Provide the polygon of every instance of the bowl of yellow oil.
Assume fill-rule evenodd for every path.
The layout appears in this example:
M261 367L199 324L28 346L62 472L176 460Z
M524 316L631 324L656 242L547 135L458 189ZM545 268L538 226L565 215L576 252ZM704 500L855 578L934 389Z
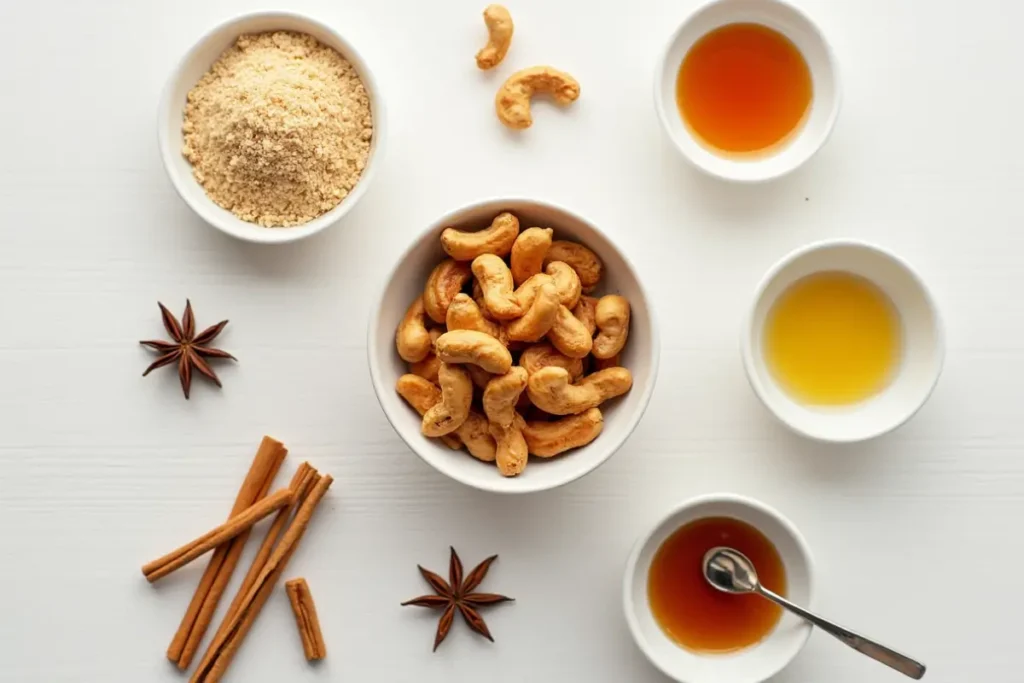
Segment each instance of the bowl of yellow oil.
M835 240L813 244L789 254L770 269L758 287L743 333L742 349L747 376L757 396L779 420L798 433L826 442L856 442L879 436L903 424L924 405L939 379L944 359L944 342L939 312L923 280L908 263L880 247L859 241Z

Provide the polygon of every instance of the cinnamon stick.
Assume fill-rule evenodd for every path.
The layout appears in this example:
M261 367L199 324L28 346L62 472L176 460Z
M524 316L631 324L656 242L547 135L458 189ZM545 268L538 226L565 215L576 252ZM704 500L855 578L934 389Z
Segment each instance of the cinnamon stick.
M326 648L313 598L307 582L304 578L298 578L286 581L285 587L296 621L304 652L307 661L313 661L320 660L326 657Z
M188 668L212 620L220 599L225 591L250 535L251 530L247 530L231 541L216 549L177 631L167 651L167 657L182 671ZM268 436L264 436L249 471L232 508L229 518L237 515L266 496L288 452L284 445Z
M286 487L246 509L240 514L233 517L227 522L211 530L187 544L144 566L142 570L147 580L152 583L180 568L209 551L236 537L273 512L290 504L294 498L293 492Z
M333 481L331 475L324 475L312 489L299 508L280 541L275 548L235 614L214 639L192 678L190 683L219 683L234 656L295 551L307 528L314 511Z

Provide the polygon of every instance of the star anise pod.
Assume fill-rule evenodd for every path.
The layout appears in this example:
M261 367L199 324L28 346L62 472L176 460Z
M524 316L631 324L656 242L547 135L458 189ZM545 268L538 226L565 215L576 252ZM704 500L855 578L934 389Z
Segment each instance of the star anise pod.
M147 375L153 370L172 363L177 363L179 377L185 398L189 399L193 367L221 388L221 382L204 358L212 358L238 360L227 352L208 346L217 337L228 323L226 319L195 335L195 321L190 301L187 300L181 324L163 304L158 302L165 328L174 341L144 340L139 343L162 354L144 371L143 376Z
M484 620L478 610L483 607L514 600L503 595L473 592L484 579L492 563L497 559L497 555L488 557L463 578L463 566L455 550L451 547L449 574L449 583L438 575L418 565L419 571L435 593L418 597L402 603L402 607L411 605L439 609L443 609L438 626L433 649L435 651L448 634L453 622L455 611L459 611L468 626L474 631L493 642L493 638Z

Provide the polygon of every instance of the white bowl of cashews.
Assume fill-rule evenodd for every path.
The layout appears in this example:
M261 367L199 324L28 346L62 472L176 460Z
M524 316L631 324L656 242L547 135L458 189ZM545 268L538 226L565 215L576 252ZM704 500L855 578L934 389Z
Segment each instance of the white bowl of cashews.
M368 329L368 360L375 393L389 421L410 449L438 471L471 487L499 493L527 493L559 487L594 470L616 452L638 424L653 392L660 355L654 315L633 265L594 224L555 204L525 199L491 199L454 210L433 223L399 259L384 286Z

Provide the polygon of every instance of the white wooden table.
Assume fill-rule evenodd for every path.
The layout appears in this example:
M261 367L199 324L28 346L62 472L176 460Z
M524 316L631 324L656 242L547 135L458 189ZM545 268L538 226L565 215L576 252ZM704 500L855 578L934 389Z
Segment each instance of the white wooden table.
M583 681L653 683L664 680L635 649L620 613L621 571L632 543L654 518L679 500L716 489L742 492L778 507L801 528L816 554L819 610L926 661L932 683L1018 680L1020 590L987 552L1023 562L1024 450L1024 267L1024 183L1020 29L1024 6L994 0L913 2L800 0L833 42L843 69L845 102L832 141L806 168L779 183L749 188L726 186L694 173L662 137L652 105L652 65L670 31L695 3L688 0L514 0L517 37L505 69L548 62L579 77L584 95L570 111L539 107L534 128L519 136L500 129L490 103L499 78L478 73L472 59L483 38L480 0L298 0L282 4L329 22L358 45L382 82L391 118L386 158L368 194L347 220L309 242L266 249L230 240L199 221L174 194L157 156L155 115L159 92L176 61L201 33L225 18L259 7L244 0L106 1L6 0L0 4L4 65L0 72L0 544L0 681L15 683L180 681L163 656L202 569L202 561L151 588L138 567L224 518L261 435L272 434L291 446L290 469L305 457L338 480L288 573L306 576L318 600L330 655L319 669L306 667L283 592L271 599L231 670L230 681ZM563 490L526 497L493 497L447 481L410 453L379 411L365 367L365 324L382 277L400 251L434 216L471 200L501 193L552 199L595 219L640 266L660 317L663 349L659 383L647 415L628 444L602 469ZM938 389L924 411L894 435L857 447L829 448L795 438L772 420L746 385L737 348L740 321L755 282L775 259L808 241L842 235L874 240L911 260L933 288L946 322L948 358ZM493 552L502 556L483 586L518 598L486 616L498 643L491 646L458 623L438 653L431 654L435 615L397 604L425 591L415 565L445 571L449 543L471 564ZM231 318L220 344L241 360L222 369L223 392L199 380L186 403L171 369L140 378L151 358L136 340L162 335L157 299L179 314L190 296L201 325ZM899 678L817 633L779 682L859 683Z

